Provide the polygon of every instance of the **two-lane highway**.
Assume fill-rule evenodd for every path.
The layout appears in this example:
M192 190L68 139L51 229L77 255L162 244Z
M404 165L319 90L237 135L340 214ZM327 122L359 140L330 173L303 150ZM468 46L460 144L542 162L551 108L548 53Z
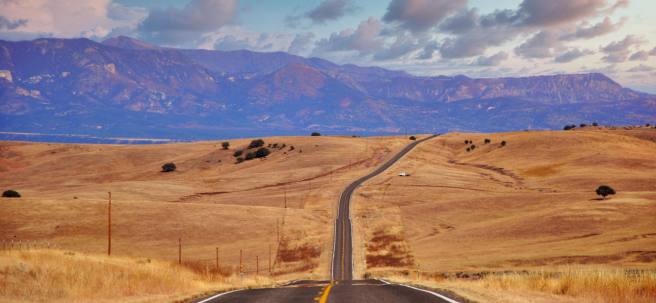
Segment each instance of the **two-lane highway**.
M384 164L371 173L349 184L340 196L337 217L335 222L332 266L331 273L332 281L301 281L280 287L275 288L253 289L240 290L218 294L202 300L196 303L225 303L229 302L242 303L281 303L285 302L298 303L459 303L454 300L436 292L399 284L390 283L383 280L353 280L353 268L350 205L351 198L355 190L364 182L378 175L390 167L419 144L436 136L431 136L411 143Z
M385 163L369 174L360 178L348 185L342 193L339 201L337 219L336 217L334 240L332 267L331 275L333 280L352 280L353 276L352 241L350 210L350 200L355 190L362 184L368 180L380 174L389 168L410 151L419 144L425 141L437 137L434 135L423 139L415 141L407 146Z

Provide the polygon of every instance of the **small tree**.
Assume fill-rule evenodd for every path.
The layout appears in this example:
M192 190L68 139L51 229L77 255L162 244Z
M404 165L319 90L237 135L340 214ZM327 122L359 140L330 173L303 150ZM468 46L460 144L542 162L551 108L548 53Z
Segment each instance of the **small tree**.
M177 167L176 166L174 163L170 162L163 165L162 166L162 172L171 172L175 171Z
M270 153L269 149L262 147L256 151L255 156L257 158L263 158L269 155Z
M318 132L313 132L312 131L311 136L320 136L322 135Z
M597 122L593 122L592 125L596 127L598 126L598 123Z
M412 141L416 140L416 137L415 136L411 136L410 135L409 140L414 140Z
M246 161L254 159L256 155L255 152L248 152L245 156L245 160L248 160Z
M609 186L605 185L600 185L596 190L596 194L603 197L601 198L604 199L609 195L613 195L616 194L615 190Z
M225 150L229 149L230 143L226 141L227 142L222 142L222 148Z
M502 141L501 144L502 147L506 146L506 141Z
M243 150L238 150L234 152L233 155L235 157L239 157L243 154Z
M587 127L587 124L583 123L581 123L580 126L582 128Z
M239 157L236 159L236 163L238 164L244 161L245 160L241 157Z
M491 140L487 138L484 140L484 144L488 144L491 143Z
M575 126L577 125L567 125L565 126L564 126L563 130L571 130L577 127Z
M465 140L464 142L465 144L469 144L470 141L469 140Z
M248 147L249 149L258 148L264 146L265 142L261 139L257 139L252 141L251 142Z
M13 190L7 190L3 192L2 197L11 198L20 198L21 196L17 191Z

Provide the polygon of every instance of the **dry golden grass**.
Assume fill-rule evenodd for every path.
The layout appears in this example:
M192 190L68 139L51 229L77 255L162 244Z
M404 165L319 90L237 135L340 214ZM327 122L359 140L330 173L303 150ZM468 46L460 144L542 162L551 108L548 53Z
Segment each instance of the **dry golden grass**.
M471 279L446 278L441 276L430 278L424 275L420 276L419 280L413 279L414 275L408 276L392 275L391 280L398 282L416 284L428 287L453 290L459 295L469 300L480 302L581 302L620 303L629 302L642 303L653 302L656 298L656 271L630 271L604 266L565 266L527 272L510 272L485 275L481 278Z
M66 251L40 249L42 250L12 250L0 252L0 297L4 302L152 302L173 301L187 298L195 294L238 287L249 287L273 284L270 279L263 278L240 281L220 276L195 272L186 267L168 262L144 259L136 259L124 257L114 257Z
M611 269L656 269L656 153L656 129L641 128L626 130L583 130L571 132L524 132L489 134L448 134L422 144L388 171L364 184L353 199L354 245L357 276L369 275L382 276L397 273L413 273L418 268L423 273L475 273L489 271L551 270L560 266L574 265L607 266ZM380 229L393 235L401 247L406 247L412 264L401 266L389 266L367 263L370 244ZM599 200L593 191L601 184L611 185L619 193L607 200ZM516 302L533 301L523 296L530 290L518 289ZM478 147L473 151L467 152L464 140L472 140ZM397 177L399 170L409 172L411 177ZM547 292L544 302L551 302L553 294ZM488 302L507 301L487 297ZM484 144L485 137L491 139L492 144ZM504 148L499 144L502 140L508 142Z
M260 273L268 271L268 256L271 248L274 277L277 281L293 279L327 279L329 275L334 214L339 193L351 181L371 171L409 142L406 138L391 137L371 138L329 137L264 137L265 143L287 144L284 149L276 148L267 159L234 164L233 152L248 145L250 139L230 140L230 150L221 150L221 142L202 142L183 144L145 145L101 145L0 142L0 189L16 189L24 196L19 199L0 199L0 241L14 240L48 242L62 249L91 254L106 253L107 191L113 195L112 254L116 256L178 262L178 238L182 238L182 258L184 263L198 269L214 266L218 246L221 269L237 273L241 249L247 278L254 276L258 256ZM162 163L175 162L177 170L171 173L160 173ZM276 241L279 229L281 242Z

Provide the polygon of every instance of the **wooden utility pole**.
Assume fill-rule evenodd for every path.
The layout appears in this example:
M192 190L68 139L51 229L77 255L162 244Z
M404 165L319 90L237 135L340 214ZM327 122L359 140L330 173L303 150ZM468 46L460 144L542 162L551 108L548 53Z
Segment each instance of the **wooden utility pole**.
M111 254L111 205L112 199L111 192L108 192L108 237L108 256L112 255Z
M279 220L277 217L276 222L276 226L277 238L277 242L279 246L280 240L280 233Z
M259 256L256 255L256 276L260 275L259 274Z
M282 186L284 187L284 207L286 210L287 206L287 197L286 193L287 191L287 187L286 185Z
M220 271L219 260L219 249L220 248L216 247L216 267L217 275Z
M243 273L243 253L242 249L240 249L240 253L239 266L239 272L240 274Z
M180 261L182 260L181 255L181 238L179 238L179 246L178 244L179 248L178 246L179 250L179 264L183 263Z
M269 244L269 250L268 267L268 271L270 276L272 271L271 265L272 267L271 253L272 251L271 244Z

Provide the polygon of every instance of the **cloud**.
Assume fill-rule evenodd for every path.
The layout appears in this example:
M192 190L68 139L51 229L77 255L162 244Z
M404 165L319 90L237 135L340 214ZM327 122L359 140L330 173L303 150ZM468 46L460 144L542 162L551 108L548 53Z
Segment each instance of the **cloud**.
M507 29L507 31L499 30L492 30L476 29L462 35L446 38L442 43L439 50L441 56L448 59L461 58L466 58L481 55L490 47L497 46L514 39L515 35L511 29Z
M398 24L401 28L409 30L413 32L423 32L439 24L444 19L453 13L465 7L467 0L392 0L388 6L386 13L382 19L386 22Z
M178 8L170 7L165 9L155 8L150 11L148 16L140 25L138 30L145 39L151 41L171 45L176 45L188 43L197 40L204 34L217 30L223 26L229 24L235 20L237 16L238 0L193 0L182 8Z
M383 45L384 41L380 35L382 27L381 21L374 17L370 17L369 19L360 23L357 29L347 29L330 35L330 37L322 39L316 42L316 47L313 53L319 53L342 51L355 51L361 54L370 54L381 47Z
M656 47L655 47L649 52L650 56L656 56Z
M551 26L565 24L573 22L602 13L607 9L608 0L551 0L547 1L541 0L524 0L520 5L518 10L515 15L520 24L526 26ZM615 3L614 8L618 2L624 2L620 0Z
M466 33L476 27L479 19L479 16L476 9L463 10L459 13L448 18L442 22L439 26L440 31L456 34Z
M306 52L310 48L315 36L313 33L301 33L296 35L294 39L291 43L287 50L287 52L294 54L302 54Z
M634 53L629 57L630 62L631 61L644 61L648 60L650 55L649 52L645 51L638 51Z
M324 0L316 7L306 13L306 17L310 19L315 23L324 23L328 21L336 20L340 18L349 13L356 11L357 9L351 0Z
M539 32L533 36L517 47L514 50L516 54L525 58L543 58L552 57L554 49L562 47L558 34L552 31L546 31L544 30Z
M559 55L554 58L554 61L558 63L565 63L570 62L585 56L588 55L594 54L594 52L590 50L581 50L577 48L575 48L567 51Z
M634 67L627 70L627 72L635 73L646 72L650 72L656 70L656 68L642 64L639 65Z
M246 49L247 50L264 52L283 51L288 51L295 37L294 35L285 33L267 33L250 31L238 26L224 26L218 30L204 35L198 46L201 48L212 49L224 51L230 51Z
M507 59L509 57L508 53L504 52L505 51L501 51L489 57L483 56L481 56L476 59L475 64L475 65L482 66L496 66Z
M622 18L619 22L615 23L612 22L609 17L605 17L604 20L594 25L587 27L579 27L574 33L563 36L563 40L588 39L607 34L615 31L622 27L626 20L626 18Z
M3 16L0 16L0 30L13 30L26 25L28 21L27 19L20 19L13 21Z
M20 39L42 37L53 37L68 38L81 37L100 38L119 28L129 28L134 29L145 16L146 11L141 8L114 3L110 0L87 0L83 1L73 0L61 0L57 1L43 0L22 0L18 1L0 0L0 38L7 39Z
M437 42L433 41L430 41L430 42L426 44L416 58L420 60L428 60L433 58L434 54L438 51L440 46Z
M641 44L645 42L643 40L632 35L627 35L623 40L612 42L600 48L600 50L606 54L602 59L606 62L613 63L625 62L629 57L630 52L633 47Z
M375 53L373 58L376 60L388 60L397 59L415 51L422 48L417 40L413 37L409 35L401 35L396 37L395 41L390 45L386 47Z

